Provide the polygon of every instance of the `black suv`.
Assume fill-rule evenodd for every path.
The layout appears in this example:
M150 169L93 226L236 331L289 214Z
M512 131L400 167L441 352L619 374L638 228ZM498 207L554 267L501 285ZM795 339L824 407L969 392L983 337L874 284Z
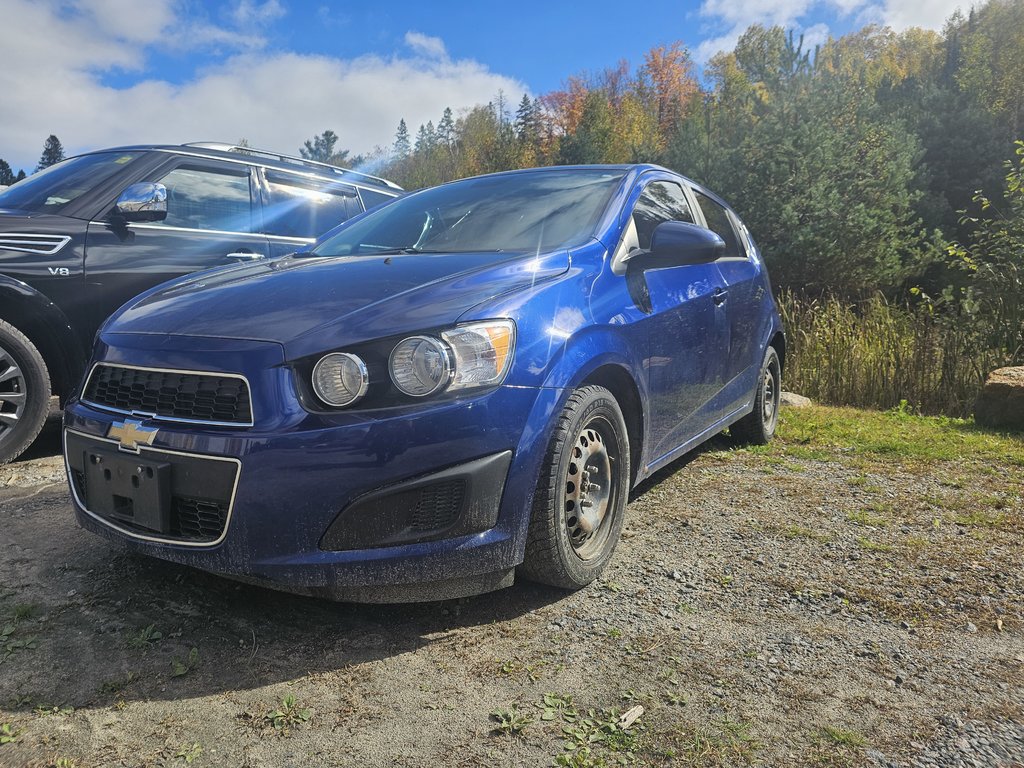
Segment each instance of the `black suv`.
M280 256L301 249L331 227L403 193L400 187L388 181L334 166L239 146L204 143L178 146L132 146L94 152L71 158L0 191L0 464L18 456L36 437L46 418L51 392L64 401L81 376L93 335L105 318L129 299L165 280L229 262Z

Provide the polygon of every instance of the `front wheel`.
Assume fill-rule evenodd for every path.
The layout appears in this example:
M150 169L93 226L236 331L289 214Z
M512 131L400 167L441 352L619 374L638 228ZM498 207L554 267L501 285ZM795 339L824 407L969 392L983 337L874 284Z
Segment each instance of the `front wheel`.
M608 564L620 536L629 488L630 474L628 434L621 411L613 395L601 386L586 386L573 392L559 417L546 455L533 505L523 571L527 578L561 588L578 589L594 581Z
M10 461L20 455L33 441L42 429L49 411L50 383L46 366L38 350L24 334L6 322L0 320L0 464Z
M777 426L781 391L781 364L775 348L769 345L762 365L754 398L754 406L752 412L732 425L729 432L736 441L746 444L764 445L770 442L774 435Z

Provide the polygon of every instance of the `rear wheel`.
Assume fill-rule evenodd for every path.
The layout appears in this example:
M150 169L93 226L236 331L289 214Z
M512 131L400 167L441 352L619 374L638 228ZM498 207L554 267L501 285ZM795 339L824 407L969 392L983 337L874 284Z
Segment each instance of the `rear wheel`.
M773 438L777 424L781 391L781 363L774 347L769 346L762 365L754 400L753 411L730 427L730 433L734 439L742 443L758 445L767 444Z
M19 456L33 441L40 432L48 414L50 393L50 381L46 366L36 347L18 330L4 321L0 321L0 463L5 463Z
M523 571L530 579L562 588L577 589L595 580L610 560L621 533L630 477L628 435L621 411L613 395L601 386L587 386L573 392L559 417L547 453L534 501Z

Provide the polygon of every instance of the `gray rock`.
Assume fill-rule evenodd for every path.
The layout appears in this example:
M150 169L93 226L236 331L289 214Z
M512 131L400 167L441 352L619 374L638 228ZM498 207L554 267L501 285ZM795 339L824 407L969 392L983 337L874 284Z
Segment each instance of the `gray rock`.
M813 403L811 399L801 395L786 391L782 391L780 395L780 404L784 406L799 408L811 407Z

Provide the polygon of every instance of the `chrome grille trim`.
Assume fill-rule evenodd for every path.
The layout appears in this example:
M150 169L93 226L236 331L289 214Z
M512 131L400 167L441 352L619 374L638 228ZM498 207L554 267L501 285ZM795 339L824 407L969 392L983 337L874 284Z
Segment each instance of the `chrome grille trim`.
M0 234L0 249L17 251L42 255L52 255L57 253L71 240L70 236L29 233L8 233Z
M235 373L149 367L106 362L98 362L93 365L81 391L81 402L97 409L123 415L163 422L241 428L255 426L252 398L252 388L245 376ZM247 422L207 420L161 415L138 410L126 410L89 400L86 396L95 373L101 366L149 372L166 373L239 379L245 384L249 397L249 418Z

